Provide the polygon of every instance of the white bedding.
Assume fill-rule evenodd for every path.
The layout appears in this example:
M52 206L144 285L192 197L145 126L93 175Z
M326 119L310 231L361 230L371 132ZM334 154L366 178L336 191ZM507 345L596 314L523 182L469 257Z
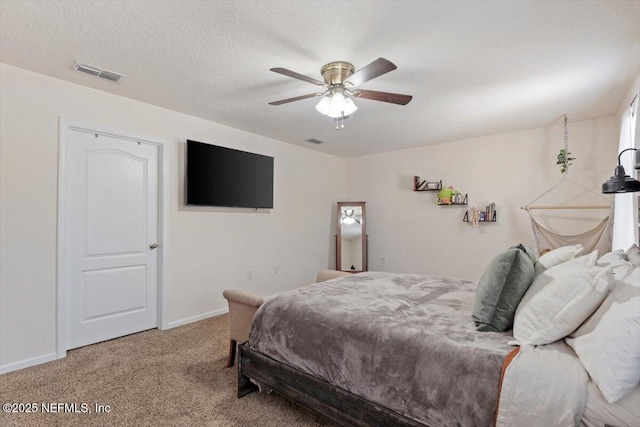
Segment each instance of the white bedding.
M497 427L525 426L530 427L553 427L576 426L601 427L607 425L621 427L640 427L640 387L636 388L632 393L614 404L608 403L590 378L573 350L563 340L551 344L538 346L524 345L505 371L503 379L496 422Z
M640 427L640 386L635 388L631 393L613 404L608 403L596 385L591 380L587 384L586 405L581 421L581 425L588 427L601 427L605 425L609 425L619 427L629 426L630 427Z
M508 366L504 374L501 391L496 426L502 427L525 426L529 427L540 426L575 426L579 423L586 401L586 386L589 378L581 363L571 348L562 341L558 341L551 344L538 346L526 345L521 346L519 353Z

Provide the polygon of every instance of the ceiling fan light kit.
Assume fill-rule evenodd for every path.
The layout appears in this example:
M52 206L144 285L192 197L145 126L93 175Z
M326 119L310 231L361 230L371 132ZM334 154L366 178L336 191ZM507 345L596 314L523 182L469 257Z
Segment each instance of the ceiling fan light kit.
M335 93L324 96L316 106L316 110L320 112L321 114L326 115L332 118L343 118L350 115L355 112L358 108L352 100L352 99L344 96L342 91L336 91Z
M325 87L325 91L272 102L269 105L278 105L318 96L323 96L315 109L322 114L334 119L336 123L336 129L344 128L344 119L355 112L358 108L352 99L357 97L402 105L405 105L411 101L412 96L392 93L366 90L352 90L352 88L374 78L392 71L397 68L394 64L383 58L379 58L355 73L355 68L350 62L340 61L328 63L321 68L321 72L324 82L292 71L284 68L272 68L271 71L314 84Z

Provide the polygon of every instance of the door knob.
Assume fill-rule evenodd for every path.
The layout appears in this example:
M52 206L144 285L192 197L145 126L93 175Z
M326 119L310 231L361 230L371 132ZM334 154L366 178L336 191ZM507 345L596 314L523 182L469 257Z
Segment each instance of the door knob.
M153 243L149 245L149 248L152 249L156 249L158 247L157 243Z

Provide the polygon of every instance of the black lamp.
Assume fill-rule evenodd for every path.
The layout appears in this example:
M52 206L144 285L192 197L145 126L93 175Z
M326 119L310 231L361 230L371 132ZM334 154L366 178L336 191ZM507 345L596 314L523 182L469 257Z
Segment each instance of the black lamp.
M637 180L625 174L625 170L621 163L620 158L623 153L627 151L636 151L636 160L635 169L640 169L640 152L634 148L629 148L620 152L618 156L618 165L616 168L614 176L602 185L602 193L619 193L636 192L640 191L640 181Z

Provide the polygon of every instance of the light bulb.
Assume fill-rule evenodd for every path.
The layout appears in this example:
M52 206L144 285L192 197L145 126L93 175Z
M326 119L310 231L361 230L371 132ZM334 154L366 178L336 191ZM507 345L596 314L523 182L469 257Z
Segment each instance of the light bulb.
M344 109L346 103L345 98L343 94L338 92L332 96L331 103L329 111L327 115L330 117L335 118L342 117Z
M336 92L331 95L324 96L316 106L317 111L332 118L341 118L344 116L348 116L353 113L358 109L354 102L350 98L346 97L340 92Z
M354 113L358 108L355 104L350 98L346 98L345 100L344 115L348 116Z
M331 103L330 96L324 96L316 106L317 111L324 115L328 115Z

